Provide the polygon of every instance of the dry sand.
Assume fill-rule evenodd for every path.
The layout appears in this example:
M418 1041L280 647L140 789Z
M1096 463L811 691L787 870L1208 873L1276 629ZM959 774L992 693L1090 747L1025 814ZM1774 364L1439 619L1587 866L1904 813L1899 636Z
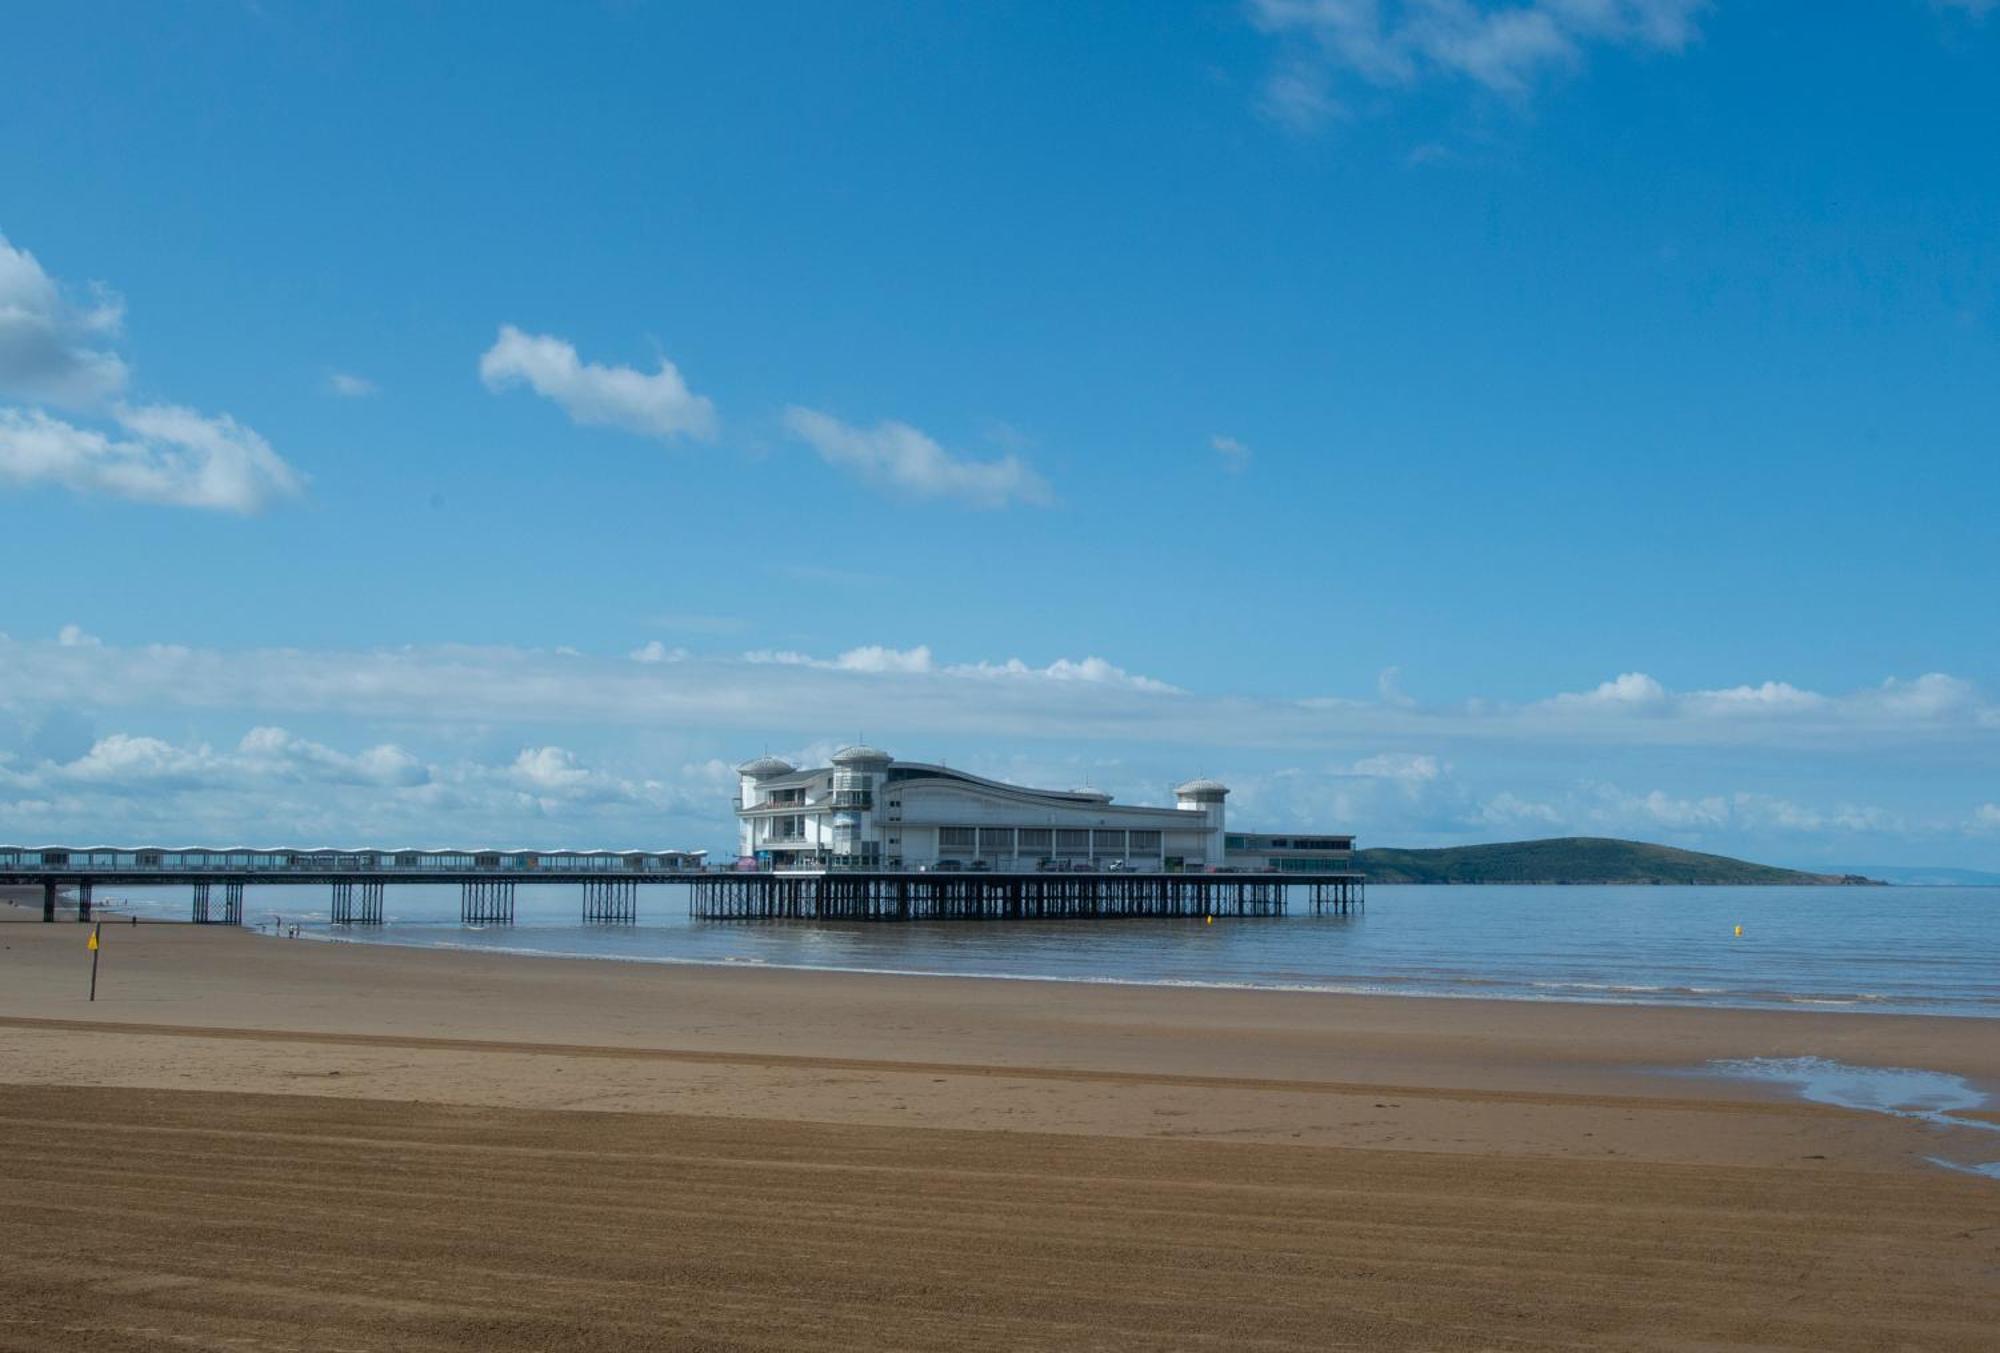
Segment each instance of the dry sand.
M314 943L178 925L107 926L100 1000L88 1004L81 926L0 925L0 1119L11 1137L0 1221L0 1348L485 1349L595 1347L2000 1348L2000 1184L1938 1171L1925 1158L2000 1159L1994 1136L1796 1103L1760 1086L1673 1073L1719 1057L1819 1055L1862 1064L1925 1066L2000 1085L2000 1033L1988 1021L1422 1000L620 964Z

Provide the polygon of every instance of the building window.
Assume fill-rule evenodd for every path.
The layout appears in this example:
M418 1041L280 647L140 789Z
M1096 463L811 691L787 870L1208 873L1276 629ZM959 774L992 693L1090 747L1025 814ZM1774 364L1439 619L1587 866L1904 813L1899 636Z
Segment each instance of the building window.
M940 851L951 850L972 851L975 847L975 829L968 827L939 827L938 832L938 845Z
M1018 832L1018 849L1024 854L1036 852L1046 852L1052 848L1053 831L1047 828L1020 828Z

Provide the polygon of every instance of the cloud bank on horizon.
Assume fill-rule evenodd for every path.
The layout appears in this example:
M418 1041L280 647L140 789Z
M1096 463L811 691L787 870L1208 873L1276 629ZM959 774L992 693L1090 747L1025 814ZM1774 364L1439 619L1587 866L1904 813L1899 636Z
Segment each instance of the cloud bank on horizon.
M680 842L725 847L733 762L773 734L801 738L795 756L824 760L827 730L859 722L907 756L939 743L967 750L952 763L1031 783L1095 783L1140 801L1165 801L1165 786L1185 773L1224 773L1243 821L1355 831L1382 844L1480 835L1639 834L1700 845L1745 838L1807 853L1856 834L1979 843L2000 834L2000 810L1971 790L1962 802L1913 813L1843 796L1813 800L1761 789L1625 787L1595 769L1610 749L1639 748L1828 755L1897 759L1926 744L1990 758L2000 750L2000 706L1966 680L1935 672L1836 694L1776 682L1677 692L1638 672L1534 700L1418 703L1388 685L1373 699L1318 695L1259 699L1198 693L1097 658L940 662L928 647L862 646L822 658L788 650L701 654L645 647L622 659L558 651L491 647L309 652L108 645L74 625L55 640L0 639L0 715L16 720L20 752L0 753L0 819L37 838L180 836L232 822L262 839L358 840L373 830L407 838L613 845L655 839L671 823ZM230 745L161 736L191 719L219 728L255 719ZM1518 768L1523 747L1566 768L1529 784ZM351 750L291 730L299 719L342 731ZM368 742L363 730L403 729L397 740ZM55 713L57 741L36 738ZM634 730L668 734L656 748Z

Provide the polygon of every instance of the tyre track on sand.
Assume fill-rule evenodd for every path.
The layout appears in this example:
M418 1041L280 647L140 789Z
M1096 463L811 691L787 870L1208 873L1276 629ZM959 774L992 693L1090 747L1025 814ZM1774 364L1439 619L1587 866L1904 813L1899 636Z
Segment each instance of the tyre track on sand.
M271 1095L0 1086L0 1131L8 1140L0 1244L0 1349L61 1353L182 1346L452 1352L554 1348L1309 1349L1986 1349L2000 1320L2000 1191L1954 1179L1539 1160L637 1114L512 1110Z

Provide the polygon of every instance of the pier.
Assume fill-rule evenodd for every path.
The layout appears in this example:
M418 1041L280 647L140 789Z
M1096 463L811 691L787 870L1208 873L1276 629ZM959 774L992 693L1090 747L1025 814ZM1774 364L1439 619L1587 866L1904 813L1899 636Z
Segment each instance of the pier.
M0 884L41 886L44 921L56 920L59 892L74 893L78 921L90 921L102 887L184 884L190 889L190 920L198 924L242 925L246 884L326 888L333 925L378 926L386 924L385 901L391 884L457 885L462 925L513 925L516 889L521 883L579 885L582 922L596 924L636 924L642 887L676 886L687 889L689 915L708 920L898 921L1268 917L1287 915L1294 892L1306 890L1313 914L1349 914L1365 903L1365 879L1357 873L1036 870L1032 871L707 870L701 852L375 851L0 847Z

